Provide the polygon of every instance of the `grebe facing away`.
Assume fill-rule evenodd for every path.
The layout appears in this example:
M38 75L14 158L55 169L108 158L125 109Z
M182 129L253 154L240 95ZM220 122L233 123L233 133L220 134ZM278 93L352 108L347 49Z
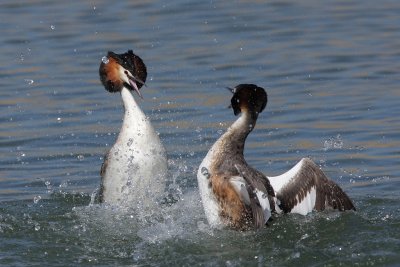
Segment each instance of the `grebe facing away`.
M245 230L251 228L259 228L264 226L270 218L272 213L296 213L305 215L313 210L320 211L330 208L341 211L355 209L350 199L337 184L330 180L326 176L314 162L307 158L303 158L289 171L279 176L269 177L248 165L243 154L245 141L249 133L254 129L258 116L264 109L267 103L267 95L264 89L252 84L241 84L232 89L233 94L231 105L235 115L242 114L216 142L211 148L199 167L197 175L200 193L208 222L213 227L228 226L235 229Z
M105 157L101 170L101 184L99 192L99 198L100 202L122 205L127 205L138 204L150 207L156 203L152 202L163 194L165 186L165 179L167 172L167 162L165 149L161 142L150 121L145 115L138 105L130 91L134 90L141 98L140 88L144 85L147 75L146 67L142 60L130 50L126 53L122 54L116 54L112 52L108 52L107 57L103 59L99 69L100 79L106 90L110 92L120 92L125 111L121 130L115 143Z

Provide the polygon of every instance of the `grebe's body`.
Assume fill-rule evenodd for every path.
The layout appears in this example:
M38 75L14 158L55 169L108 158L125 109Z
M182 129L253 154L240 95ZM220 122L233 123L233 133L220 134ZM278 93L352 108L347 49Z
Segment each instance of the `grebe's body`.
M144 84L147 75L145 65L141 59L130 51L121 55L110 52L108 53L106 63L103 61L100 66L100 77L103 84L108 91L113 92L120 92L122 99L125 111L122 127L115 143L106 155L101 170L101 185L99 195L100 202L127 206L139 204L142 208L156 206L156 200L161 197L164 192L165 186L165 180L167 172L167 162L165 149L153 127L149 119L143 112L138 105L130 91L134 90L141 96L139 90Z
M289 171L279 176L269 177L248 165L244 158L243 152L246 138L255 126L258 116L263 110L267 103L267 95L263 89L251 84L242 84L234 88L231 102L235 115L242 114L214 144L200 165L197 175L200 193L206 216L210 225L214 227L228 226L237 229L259 228L266 224L271 217L272 213L297 213L305 215L313 210L319 211L330 208L342 211L351 209L355 209L351 201L338 185L328 179L315 163L305 157Z

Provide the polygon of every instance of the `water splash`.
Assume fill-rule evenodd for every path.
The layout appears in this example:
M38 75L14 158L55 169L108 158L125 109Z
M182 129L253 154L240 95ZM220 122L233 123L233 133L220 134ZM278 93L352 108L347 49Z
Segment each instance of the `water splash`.
M328 139L324 141L324 151L327 151L333 149L341 149L343 146L343 140L340 134L339 134L335 137L331 137Z
M102 61L104 64L108 64L109 62L109 61L108 57L104 56L102 57Z
M32 85L34 82L34 80L30 79L24 79L24 80L28 85Z
M164 208L161 216L162 220L154 221L152 224L142 228L137 232L138 236L148 243L159 243L167 240L179 238L182 239L189 239L194 238L197 234L206 233L212 234L212 229L206 224L199 196L197 191L193 191L182 195L181 200L171 205Z
M41 196L39 194L37 197L36 195L33 199L34 204L36 204L41 200Z

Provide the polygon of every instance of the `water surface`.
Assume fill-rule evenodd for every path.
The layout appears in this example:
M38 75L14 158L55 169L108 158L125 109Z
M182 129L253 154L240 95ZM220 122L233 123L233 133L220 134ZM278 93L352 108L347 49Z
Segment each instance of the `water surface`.
M143 1L139 3L96 1L63 2L38 0L34 1L3 1L0 5L1 20L0 89L0 265L11 266L31 265L72 266L79 264L177 266L202 265L208 266L325 265L369 265L394 266L400 263L399 205L400 185L399 85L400 55L400 4L396 1L338 1L322 4L318 1L274 1L267 3L260 1ZM271 226L260 231L243 233L208 228L199 198L195 173L199 164L212 144L236 118L228 108L230 96L224 86L232 87L240 83L255 83L267 89L269 102L248 140L245 153L249 163L269 175L277 175L287 170L302 157L310 157L352 197L358 212L311 214L307 216L284 216L277 218ZM175 200L160 211L145 218L107 206L90 206L90 196L99 184L99 170L105 153L114 142L120 126L123 112L119 95L106 92L98 80L98 65L108 50L120 53L132 49L143 58L148 68L148 87L143 90L145 100L138 102L152 121L167 149L169 157L169 175L168 194Z

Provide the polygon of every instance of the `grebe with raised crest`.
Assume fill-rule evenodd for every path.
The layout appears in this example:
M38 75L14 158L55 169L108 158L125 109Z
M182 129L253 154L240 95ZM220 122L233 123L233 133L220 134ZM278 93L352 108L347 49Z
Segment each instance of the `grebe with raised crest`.
M230 90L233 94L231 105L235 115L242 114L215 143L205 157L199 167L197 175L200 193L207 220L212 227L221 227L226 226L236 229L243 230L263 227L269 220L273 213L296 213L304 215L314 210L319 211L327 209L335 209L340 211L349 210L355 210L353 203L340 187L326 176L310 158L302 158L292 169L281 175L273 177L267 176L248 165L244 157L244 147L247 136L254 129L258 116L266 106L268 98L264 89L253 84L241 84Z
M146 67L142 59L130 50L122 55L110 52L102 60L99 70L100 79L107 92L120 92L125 111L122 126L116 141L105 157L101 169L101 184L98 196L99 202L129 206L137 204L149 207L156 205L155 201L164 193L167 170L167 161L165 149L151 123L149 118L144 114L130 91L134 91L142 98L140 89L145 83L147 75Z

